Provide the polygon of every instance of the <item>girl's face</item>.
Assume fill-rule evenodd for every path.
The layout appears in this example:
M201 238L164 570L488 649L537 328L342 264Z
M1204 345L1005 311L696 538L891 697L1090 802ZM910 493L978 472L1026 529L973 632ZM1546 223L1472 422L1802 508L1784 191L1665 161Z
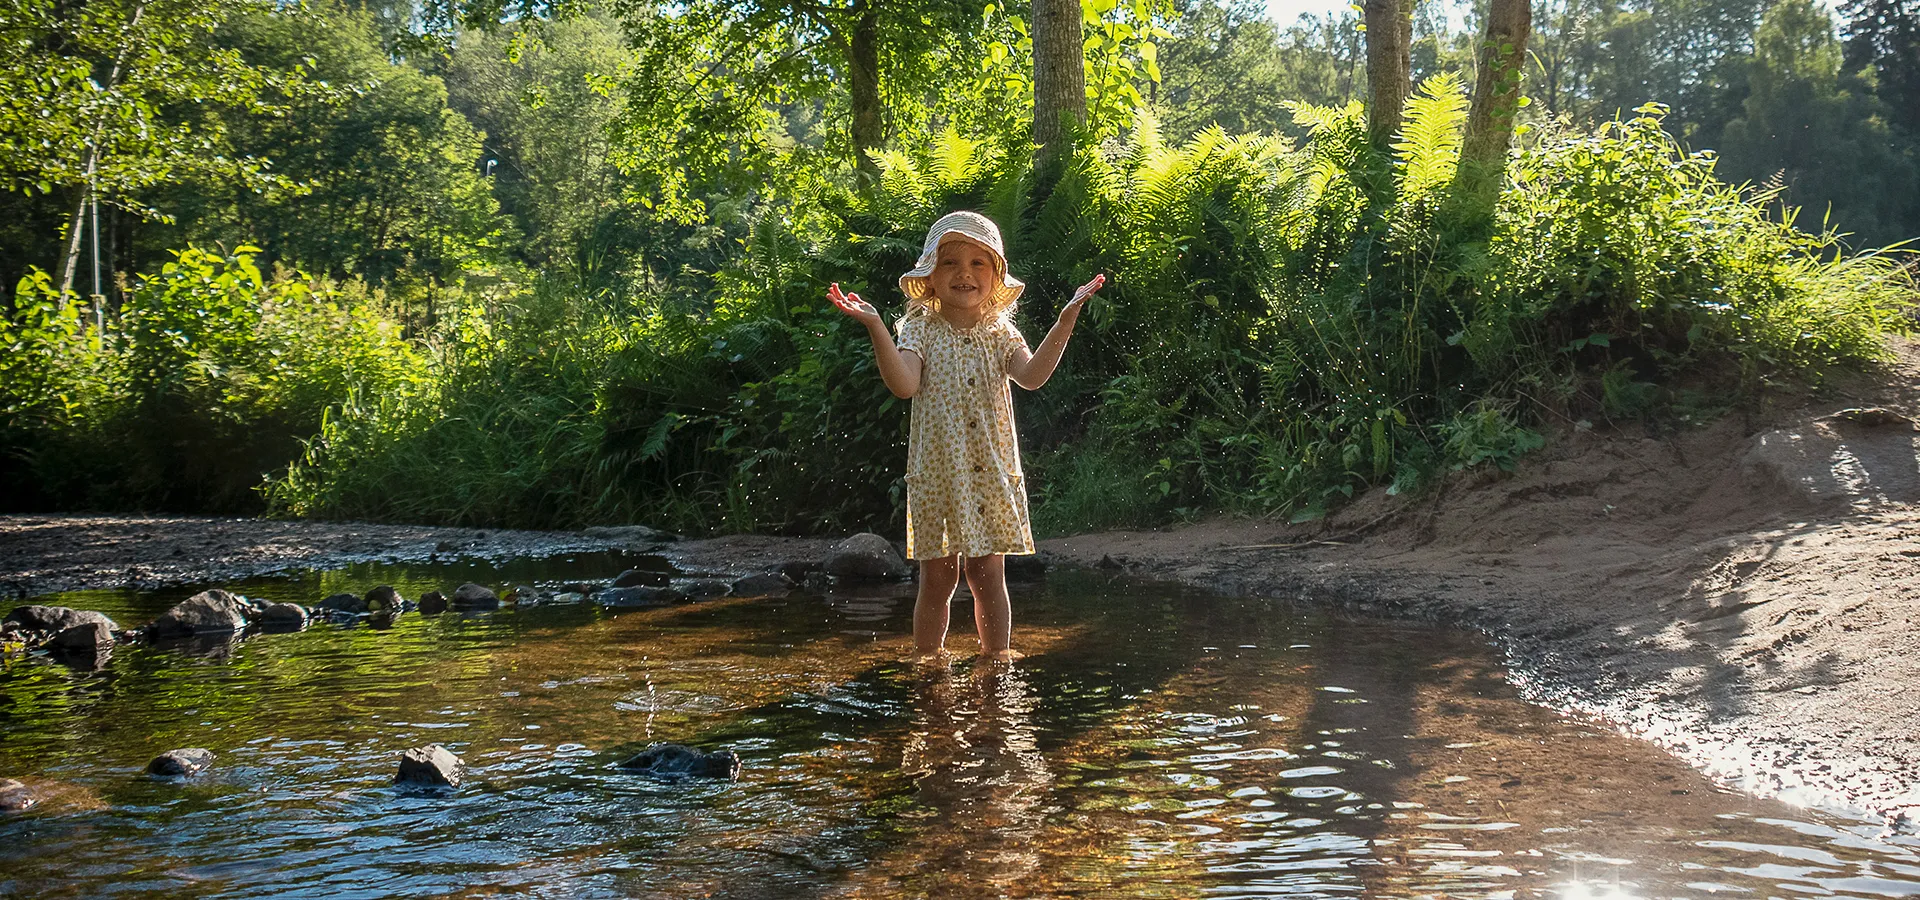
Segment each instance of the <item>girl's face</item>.
M929 286L943 309L973 309L983 306L1001 281L993 252L977 243L957 236L950 236L942 241L937 253L935 266L928 279Z

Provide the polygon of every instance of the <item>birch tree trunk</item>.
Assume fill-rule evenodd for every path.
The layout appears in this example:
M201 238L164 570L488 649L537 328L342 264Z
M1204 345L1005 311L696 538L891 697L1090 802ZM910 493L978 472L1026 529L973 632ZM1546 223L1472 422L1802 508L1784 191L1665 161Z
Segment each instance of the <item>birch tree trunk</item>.
M1371 142L1383 150L1390 146L1399 130L1403 109L1410 90L1411 12L1412 0L1364 0L1362 8L1366 32L1367 71L1369 87L1368 129Z
M1046 161L1066 147L1069 121L1085 123L1086 110L1082 15L1079 0L1032 0L1032 25L1034 61L1034 141L1041 146L1039 157Z

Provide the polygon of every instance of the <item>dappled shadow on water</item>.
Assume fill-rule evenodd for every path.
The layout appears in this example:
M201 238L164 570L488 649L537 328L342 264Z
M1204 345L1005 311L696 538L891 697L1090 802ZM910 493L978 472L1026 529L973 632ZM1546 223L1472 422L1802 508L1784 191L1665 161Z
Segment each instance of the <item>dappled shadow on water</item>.
M578 605L399 621L388 631L328 626L237 642L223 660L149 647L125 647L98 673L17 659L0 672L0 773L49 788L47 804L0 822L0 895L233 897L511 894L536 897L1553 896L1586 884L1632 896L1694 896L1708 889L1868 896L1920 885L1920 864L1905 849L1872 843L1857 826L1719 791L1669 756L1517 702L1485 645L1468 634L1300 613L1282 605L1064 574L1016 598L1020 663L919 665L907 659L910 598L903 589L713 602L616 614ZM740 782L647 780L611 764L656 740L735 750L746 763ZM449 797L403 795L389 786L400 749L441 742L464 759L469 781ZM212 774L178 785L134 776L152 754L189 745L220 754ZM962 600L951 647L971 645Z

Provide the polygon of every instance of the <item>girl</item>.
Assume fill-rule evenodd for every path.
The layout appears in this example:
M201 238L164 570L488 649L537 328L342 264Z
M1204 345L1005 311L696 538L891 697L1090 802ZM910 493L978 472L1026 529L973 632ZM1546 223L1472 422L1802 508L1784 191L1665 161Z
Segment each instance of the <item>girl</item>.
M1009 316L1025 285L1009 274L1000 233L992 221L974 212L954 212L940 219L929 232L917 265L898 280L908 302L895 342L873 306L833 284L827 293L831 303L866 326L883 380L895 396L912 400L907 476L907 555L921 566L913 628L918 651L929 656L943 649L952 594L963 569L974 601L976 623L983 654L1010 660L1011 612L1004 571L1004 554L1034 553L1008 380L1034 391L1054 372L1086 300L1105 283L1102 274L1077 290L1036 352L1031 352Z

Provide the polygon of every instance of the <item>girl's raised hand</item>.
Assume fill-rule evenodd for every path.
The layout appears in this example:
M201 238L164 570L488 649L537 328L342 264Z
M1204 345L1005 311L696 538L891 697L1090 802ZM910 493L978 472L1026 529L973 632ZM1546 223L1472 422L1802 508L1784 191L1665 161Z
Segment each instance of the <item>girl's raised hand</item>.
M842 292L838 283L832 283L827 294L829 300L843 312L864 324L880 323L880 316L875 308L855 294Z
M1078 288L1065 308L1076 310L1084 305L1089 298L1105 284L1107 277L1103 274L1099 274L1086 284Z

